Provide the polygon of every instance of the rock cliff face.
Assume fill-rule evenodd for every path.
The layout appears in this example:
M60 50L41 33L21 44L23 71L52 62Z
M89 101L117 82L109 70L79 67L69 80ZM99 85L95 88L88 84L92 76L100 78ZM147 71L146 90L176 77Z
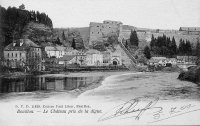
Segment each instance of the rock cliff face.
M200 84L200 64L199 66L190 68L187 72L184 72L180 73L179 77L178 78L178 79L183 80L189 81Z
M28 38L38 44L41 44L41 42L47 42L51 41L52 37L52 35L53 33L51 28L43 24L41 24L30 22L32 23L28 23L23 30L23 35L21 35L25 38Z

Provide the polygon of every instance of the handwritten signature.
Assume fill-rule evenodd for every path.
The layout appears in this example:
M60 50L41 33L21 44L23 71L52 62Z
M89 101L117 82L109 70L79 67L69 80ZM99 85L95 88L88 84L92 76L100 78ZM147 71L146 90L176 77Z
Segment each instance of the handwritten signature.
M195 105L189 104L184 105L179 107L171 107L165 111L164 108L160 106L156 106L157 102L159 101L159 97L153 97L153 99L147 102L144 102L144 99L148 99L150 97L137 97L139 98L135 98L128 101L113 108L101 116L98 120L99 121L105 121L114 118L126 119L127 118L133 118L136 120L140 120L140 119L144 113L150 113L150 116L153 117L153 121L152 121L148 123L152 123L164 120L178 116L196 111L200 110L200 108L193 109L195 108ZM166 116L163 116L164 115Z

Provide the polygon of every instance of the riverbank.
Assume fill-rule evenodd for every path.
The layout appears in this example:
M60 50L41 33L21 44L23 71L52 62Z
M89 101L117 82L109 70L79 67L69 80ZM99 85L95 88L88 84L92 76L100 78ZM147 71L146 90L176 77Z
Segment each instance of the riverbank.
M199 66L193 67L188 70L188 71L183 72L182 71L178 77L178 79L185 81L188 81L196 83L200 85L200 64Z
M28 75L31 75L29 73L21 72L12 72L8 73L1 73L0 76L1 77L13 78L20 77Z

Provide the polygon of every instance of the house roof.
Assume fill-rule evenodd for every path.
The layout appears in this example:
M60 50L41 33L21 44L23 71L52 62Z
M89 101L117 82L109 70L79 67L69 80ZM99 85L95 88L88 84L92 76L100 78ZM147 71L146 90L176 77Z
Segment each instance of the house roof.
M150 59L157 60L164 60L168 58L164 57L153 57Z
M157 63L161 61L163 62L168 58L164 57L153 57L148 61L152 63Z
M67 47L61 46L46 46L45 49L45 51L64 51L66 48Z
M75 59L75 55L65 55L57 60L62 61L69 61L73 59L74 57Z
M65 51L70 51L75 50L71 47L66 47Z
M173 61L171 60L175 61L178 59L174 58L169 58L169 60L170 60Z
M40 48L40 46L36 44L32 41L29 39L21 39L14 41L7 46L5 47L4 51L25 51L27 48L32 47L36 48Z
M88 50L86 53L89 54L100 54L100 51L93 49Z
M100 52L104 55L110 55L110 52L108 51L107 51Z

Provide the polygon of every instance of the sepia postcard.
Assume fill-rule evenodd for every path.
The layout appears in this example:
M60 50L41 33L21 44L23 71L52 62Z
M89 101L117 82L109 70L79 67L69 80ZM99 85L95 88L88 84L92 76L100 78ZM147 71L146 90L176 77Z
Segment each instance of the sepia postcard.
M0 126L116 126L139 125L200 125L200 0L1 0L0 11Z

